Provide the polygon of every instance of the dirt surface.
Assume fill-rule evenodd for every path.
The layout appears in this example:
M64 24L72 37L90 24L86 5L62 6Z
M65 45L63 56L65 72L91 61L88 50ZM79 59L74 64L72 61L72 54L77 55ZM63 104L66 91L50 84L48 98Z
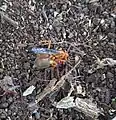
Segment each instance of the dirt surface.
M111 120L115 117L116 103L116 64L110 65L100 66L96 65L96 60L100 59L101 61L106 58L112 58L112 60L116 60L116 0L2 0L0 3L0 13L1 17L0 22L0 88L0 120L30 120L35 118L31 118L33 115L36 119L43 120L91 120L85 114L78 111L72 108L68 109L60 109L56 108L53 104L54 101L58 101L67 96L70 87L69 83L73 83L75 87L79 83L85 91L86 95L84 97L81 95L76 95L76 91L72 93L73 96L77 97L92 99L94 103L97 103L98 108L102 109L104 115L99 116L98 120ZM61 47L69 52L69 60L66 65L61 68L55 69L48 68L41 70L37 70L33 68L34 63L36 56L30 51L32 47L39 46L39 40L51 40L54 48ZM54 77L57 78L57 83L62 76L74 66L78 57L81 62L69 76L66 80L68 84L57 90L57 92L51 95L47 95L41 100L36 105L35 101L37 97L37 93L43 91L44 89L50 82ZM32 85L36 86L32 94L24 97L23 92ZM35 110L37 110L36 114L32 112ZM109 62L105 61L107 63Z

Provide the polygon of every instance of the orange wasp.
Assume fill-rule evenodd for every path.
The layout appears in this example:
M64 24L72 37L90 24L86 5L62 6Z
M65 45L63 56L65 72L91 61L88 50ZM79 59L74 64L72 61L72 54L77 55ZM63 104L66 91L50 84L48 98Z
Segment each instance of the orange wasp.
M37 53L37 57L35 61L34 67L38 67L36 68L41 69L51 67L55 68L56 67L59 65L61 65L66 64L64 63L68 60L68 56L69 56L67 52L64 50L60 49L58 50L54 49L50 49L51 41L41 41L40 43L43 45L47 45L48 43L48 48L32 48L32 53L33 51L36 55Z

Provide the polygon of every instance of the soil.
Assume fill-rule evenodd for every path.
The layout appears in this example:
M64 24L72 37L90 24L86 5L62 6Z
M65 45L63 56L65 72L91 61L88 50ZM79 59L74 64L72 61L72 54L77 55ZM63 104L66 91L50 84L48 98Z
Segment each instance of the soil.
M89 71L95 67L96 59L95 55L101 60L107 58L111 58L116 61L116 0L0 0L0 12L1 17L0 22L0 78L1 81L0 86L0 120L29 120L33 119L46 120L91 120L83 113L79 112L72 108L70 109L58 109L53 105L53 101L58 101L67 96L69 84L67 87L62 87L51 97L48 95L43 98L40 102L36 104L35 102L38 90L40 93L49 83L51 79L56 78L59 80L61 77L75 65L75 56L79 56L79 59L81 59L80 65L71 74L68 79L68 84L73 81L73 83L80 83L85 90L86 94L85 97L89 99L92 98L93 102L97 103L98 108L102 109L104 114L99 116L98 120L112 120L116 115L116 65L110 66L105 66L90 72ZM34 69L33 67L36 55L31 52L32 47L38 47L40 40L52 40L52 48L60 47L68 51L69 55L69 60L64 67L59 68L56 73L56 69L47 68L42 70ZM25 97L23 96L23 92L33 84L36 88L33 93ZM76 97L75 93L71 94ZM36 114L33 110L37 110Z

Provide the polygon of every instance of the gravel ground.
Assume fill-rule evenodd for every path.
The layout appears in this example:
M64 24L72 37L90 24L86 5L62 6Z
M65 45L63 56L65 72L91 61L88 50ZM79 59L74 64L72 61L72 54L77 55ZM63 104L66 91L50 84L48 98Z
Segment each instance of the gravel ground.
M102 60L106 58L112 58L112 60L116 60L116 0L50 0L0 0L0 13L1 17L0 26L0 80L0 120L32 120L31 115L36 117L36 119L43 120L91 120L82 113L78 112L74 109L57 109L52 105L52 101L58 101L62 98L66 96L67 90L63 88L58 91L57 96L53 99L48 96L41 100L38 104L34 103L38 91L42 91L53 77L58 76L55 78L58 78L65 74L65 71L66 70L70 70L74 64L73 60L75 55L80 57L81 61L80 65L76 68L74 73L71 74L69 79L75 78L74 81L81 83L82 87L85 88L87 98L93 98L93 101L97 103L98 107L104 111L105 115L99 117L99 120L111 120L115 117L116 103L116 64L103 66L100 64L99 68L96 67L96 60ZM41 70L37 70L33 69L34 59L35 61L35 55L30 52L31 48L39 45L39 40L51 40L55 47L61 47L65 49L69 49L70 61L70 65L67 63L64 67L64 72L62 69L57 76L55 72L50 75L51 69ZM34 93L23 98L23 92L31 85L37 86L33 92ZM38 113L35 114L31 112L37 109Z

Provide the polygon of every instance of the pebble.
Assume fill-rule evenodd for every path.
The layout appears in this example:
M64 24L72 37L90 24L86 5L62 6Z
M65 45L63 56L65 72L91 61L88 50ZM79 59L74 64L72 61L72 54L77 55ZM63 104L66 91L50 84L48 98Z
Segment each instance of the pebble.
M58 12L54 11L54 16L55 18L58 14Z
M104 3L107 3L109 1L107 0L103 0Z
M7 114L10 115L12 114L12 111L10 110L8 110Z
M70 33L69 34L68 38L72 38L74 36L72 32Z
M0 73L3 73L4 69L0 68Z
M13 102L13 98L11 96L7 101L9 102L7 103L12 103Z
M49 25L49 29L52 30L53 29L52 25Z
M90 3L98 2L100 0L89 0L89 4Z
M115 117L111 120L116 120L116 115Z
M40 112L36 112L35 114L35 118L38 120L40 119Z
M35 120L39 120L40 118L40 112L34 111L32 115L33 116L37 119Z
M105 101L108 105L111 99L111 94L109 93L111 93L109 89L106 89Z
M28 62L24 63L24 67L25 69L29 69L30 68L30 64L31 63Z
M100 22L103 26L105 24L105 20L103 19L102 18Z
M6 115L5 114L1 114L0 116L1 120L4 119L2 120L6 119Z
M108 37L112 39L116 38L116 34L112 33L108 33Z
M100 19L98 18L94 18L93 21L94 26L95 25L99 25L100 21Z
M7 108L8 107L8 103L7 102L3 102L5 103L0 104L0 108L3 109Z
M116 18L116 14L112 13L111 12L111 16L114 18Z
M110 72L107 72L107 78L111 79L112 78L115 76Z
M0 114L5 110L1 109L0 109Z
M12 53L10 53L10 56L13 58L16 56Z

